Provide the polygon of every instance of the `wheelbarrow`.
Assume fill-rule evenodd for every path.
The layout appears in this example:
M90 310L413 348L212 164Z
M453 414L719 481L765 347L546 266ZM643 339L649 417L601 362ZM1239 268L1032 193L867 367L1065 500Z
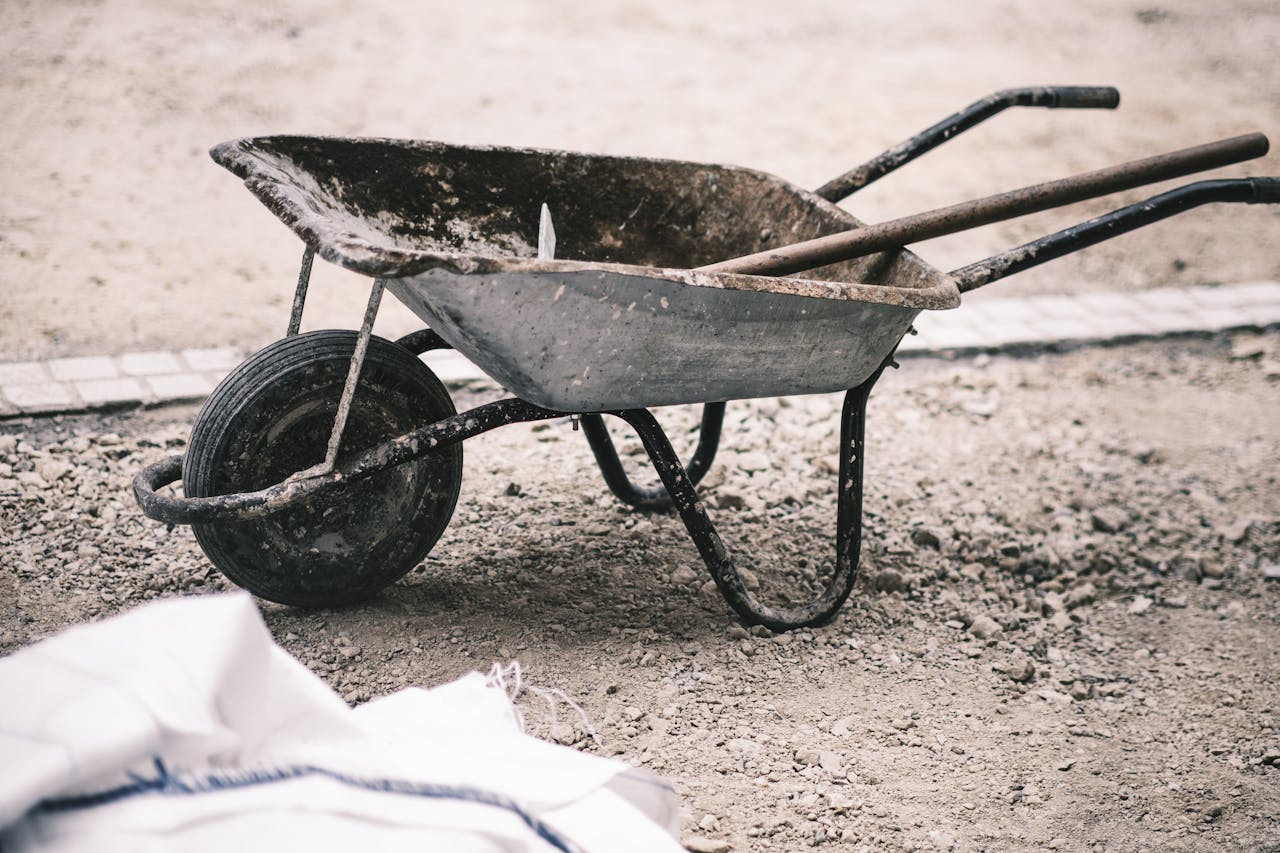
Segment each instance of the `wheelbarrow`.
M914 241L1259 156L1268 150L1265 136L1251 134L867 227L835 203L947 139L1010 106L1112 108L1120 97L1112 88L1056 87L1011 90L991 95L811 193L762 172L723 165L403 140L275 136L230 141L210 152L306 243L287 334L234 369L208 398L196 419L185 455L161 459L136 475L133 488L144 514L161 522L191 524L204 553L229 579L266 599L295 606L334 607L370 597L420 564L445 530L460 492L463 440L503 425L569 417L583 429L611 492L634 508L678 512L721 593L741 621L780 630L820 624L833 616L853 590L860 548L867 395L921 311L956 308L961 293L1203 203L1280 201L1280 178L1201 181L945 274L902 247ZM749 590L695 490L715 457L726 400L845 391L841 425L834 566L822 592L809 602L768 604ZM299 331L314 254L374 280L359 330ZM515 396L457 413L447 391L419 355L453 347ZM601 415L618 417L636 431L663 487L638 487L624 471ZM697 446L687 466L678 458L651 407L704 404ZM390 291L428 325L394 342L370 333L385 289ZM183 496L160 490L181 479Z

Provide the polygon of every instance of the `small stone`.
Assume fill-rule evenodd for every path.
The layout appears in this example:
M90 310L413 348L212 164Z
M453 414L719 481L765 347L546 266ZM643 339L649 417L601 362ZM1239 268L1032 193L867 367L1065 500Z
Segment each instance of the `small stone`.
M1057 577L1064 570L1063 562L1057 553L1051 548L1047 546L1040 546L1028 553L1023 555L1018 562L1018 571L1023 574L1030 575L1038 583Z
M1010 657L1005 667L1005 675L1015 682L1029 682L1034 678L1036 670L1033 662L1029 656L1021 652L1017 652Z
M1132 601L1128 608L1128 613L1135 615L1142 614L1149 610L1153 603L1152 599L1148 598L1144 596L1138 595Z
M877 573L875 579L875 585L877 589L883 592L903 592L907 590L909 585L908 581L900 572L890 569L886 569Z
M1075 763L1075 759L1067 759L1056 763L1055 768L1060 771L1067 771L1071 770Z
M628 722L636 722L640 720L645 716L645 712L638 708L632 706L628 706L623 711L622 717Z
M55 482L71 472L74 467L70 464L59 460L46 458L37 461L35 465L35 469L40 475L45 480L49 483Z
M684 844L685 848L692 853L726 853L733 849L731 844L727 841L719 839L713 839L702 836L692 836L685 839Z
M730 624L726 630L726 633L730 638L739 640L748 638L749 634L746 628L739 623L735 622Z
M828 809L837 813L843 813L857 809L857 801L852 797L845 794L838 789L831 789L827 795L827 803Z
M965 413L984 418L988 418L999 411L1001 403L1000 395L993 391L986 396L964 400L959 406Z
M951 834L941 830L934 830L929 833L930 842L937 850L950 850L954 848L955 844L955 838Z
M1274 747L1267 747L1264 752L1261 759L1262 764L1272 766L1280 766L1280 748Z
M937 528L929 527L916 527L910 533L910 540L919 547L940 550L947 536L945 532Z
M1060 612L1055 614L1048 620L1051 627L1061 631L1071 627L1075 622L1067 612Z
M994 638L1003 632L1003 628L995 620L990 617L985 615L981 615L974 619L969 628L969 632L980 639L987 640Z
M1047 616L1067 610L1066 602L1061 594L1051 591L1046 593L1041 602L1042 609Z
M16 473L15 478L20 484L34 489L43 490L49 488L49 483L38 473L34 471L24 471Z
M1270 580L1280 580L1280 563L1265 564L1261 568L1261 572L1264 578Z
M1222 529L1223 538L1227 541L1236 544L1243 542L1248 536L1250 531L1258 520L1253 517L1244 517L1233 520Z
M758 472L769 471L772 467L772 463L768 455L759 451L748 451L750 452L736 454L733 462L737 468L747 472Z
M821 758L819 752L810 748L803 747L796 750L794 754L795 763L807 766L815 766L819 765Z
M1211 556L1207 555L1201 558L1200 566L1200 570L1203 577L1213 579L1223 578L1226 574L1226 567L1223 562Z
M823 751L819 753L819 765L823 770L839 776L844 776L843 759L838 753L830 751Z
M522 493L522 488L520 484L513 482L508 484L504 492L506 496L513 497L519 497Z
M1263 338L1255 337L1237 337L1232 339L1230 359L1234 361L1249 360L1259 360L1268 353L1268 348Z
M1196 552L1188 552L1176 556L1170 561L1169 566L1172 574L1193 582L1198 582L1202 576L1202 555Z
M719 830L719 819L714 815L706 813L698 823L698 827L702 830L708 832L714 832Z
M1094 697L1094 689L1093 685L1085 682L1074 682L1070 690L1071 697L1077 701L1084 701Z
M671 574L670 579L671 583L681 586L691 583L698 578L698 574L687 566L679 566Z
M1097 597L1097 591L1095 586L1091 582L1087 582L1067 592L1066 601L1068 609L1074 609L1078 607L1093 603Z
M1117 506L1109 505L1097 509L1091 515L1091 524L1095 531L1107 533L1115 533L1127 526L1129 517L1127 511Z
M1182 609L1188 607L1188 601L1187 596L1179 595L1165 597L1160 603L1165 607L1175 609Z

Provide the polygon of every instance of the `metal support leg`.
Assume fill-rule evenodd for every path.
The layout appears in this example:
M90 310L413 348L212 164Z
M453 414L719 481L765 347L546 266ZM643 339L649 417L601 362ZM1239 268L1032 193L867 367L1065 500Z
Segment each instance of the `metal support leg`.
M383 279L375 279L370 295L362 325L359 332L328 445L325 460L318 473L327 473L333 469L358 382L373 326L378 310L385 283Z
M289 324L286 336L291 337L297 335L299 331L311 274L315 252L311 246L307 245L304 249L297 285L295 291Z
M619 500L637 509L663 511L673 508L672 499L665 488L645 488L634 485L627 476L605 423L599 414L583 414L580 419L581 424L608 487ZM685 470L692 484L697 485L710 468L717 453L725 411L725 402L707 403L704 407L697 446Z
M647 409L631 410L610 413L625 420L636 430L700 554L725 600L745 623L763 625L777 632L821 624L832 618L853 590L859 558L861 538L864 446L866 404L871 389L883 370L883 366L861 385L846 393L842 415L837 512L835 565L826 588L813 602L795 607L774 607L761 602L750 592L712 524L688 474L680 463L660 425Z

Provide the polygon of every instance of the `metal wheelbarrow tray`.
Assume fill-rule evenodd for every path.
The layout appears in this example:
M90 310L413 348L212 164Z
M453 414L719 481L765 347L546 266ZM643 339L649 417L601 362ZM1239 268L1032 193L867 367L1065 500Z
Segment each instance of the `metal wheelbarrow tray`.
M780 630L819 623L833 616L854 587L860 537L864 423L867 395L919 312L957 307L961 292L1207 201L1275 201L1276 179L1202 181L947 275L901 247L909 241L1056 204L1041 192L983 220L958 206L915 217L906 229L863 225L833 202L1007 106L1114 107L1119 97L1111 88L1014 89L989 97L812 193L755 170L695 163L414 141L279 136L225 142L211 152L306 243L288 334L234 371L205 403L185 456L161 460L137 475L134 492L148 517L192 525L206 554L231 579L264 597L290 604L327 606L366 598L409 571L425 556L449 522L461 482L461 440L503 424L575 415L580 420L611 491L632 507L678 510L723 595L742 620ZM726 400L847 390L842 424L835 567L825 590L805 605L770 606L748 591L694 489L713 461ZM313 254L375 280L360 332L299 332ZM457 349L516 396L457 415L444 388L416 356L446 346ZM615 414L637 430L664 488L637 488L624 473L600 414ZM683 466L648 407L685 403L705 404L700 442L691 462ZM1069 201L1265 153L1266 139L1254 135L1208 157L1063 197ZM370 335L384 287L416 313L429 327L393 343ZM553 259L540 209L554 212ZM185 498L158 491L181 477ZM851 236L874 251L836 248ZM737 273L775 270L780 264L801 276Z

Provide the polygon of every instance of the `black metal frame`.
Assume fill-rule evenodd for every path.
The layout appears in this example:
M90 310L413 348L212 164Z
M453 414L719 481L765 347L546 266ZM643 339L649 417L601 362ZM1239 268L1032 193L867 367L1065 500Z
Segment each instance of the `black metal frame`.
M1059 108L1113 109L1119 105L1119 91L1112 87L1057 86L1053 87L1028 87L1004 90L987 96L823 185L814 193L829 201L838 202L956 136L1010 107L1019 106Z
M620 501L637 509L652 511L664 511L672 509L675 505L667 489L639 487L632 483L624 469L607 427L600 414L583 414L580 419L581 425L607 486ZM697 444L688 464L683 467L691 483L696 486L709 470L714 461L718 448L726 406L724 402L704 404Z
M1246 203L1280 203L1280 177L1253 177L1240 179L1208 180L1189 184L1122 208L958 269L950 273L962 293L969 292L992 282L1208 203L1221 202Z

